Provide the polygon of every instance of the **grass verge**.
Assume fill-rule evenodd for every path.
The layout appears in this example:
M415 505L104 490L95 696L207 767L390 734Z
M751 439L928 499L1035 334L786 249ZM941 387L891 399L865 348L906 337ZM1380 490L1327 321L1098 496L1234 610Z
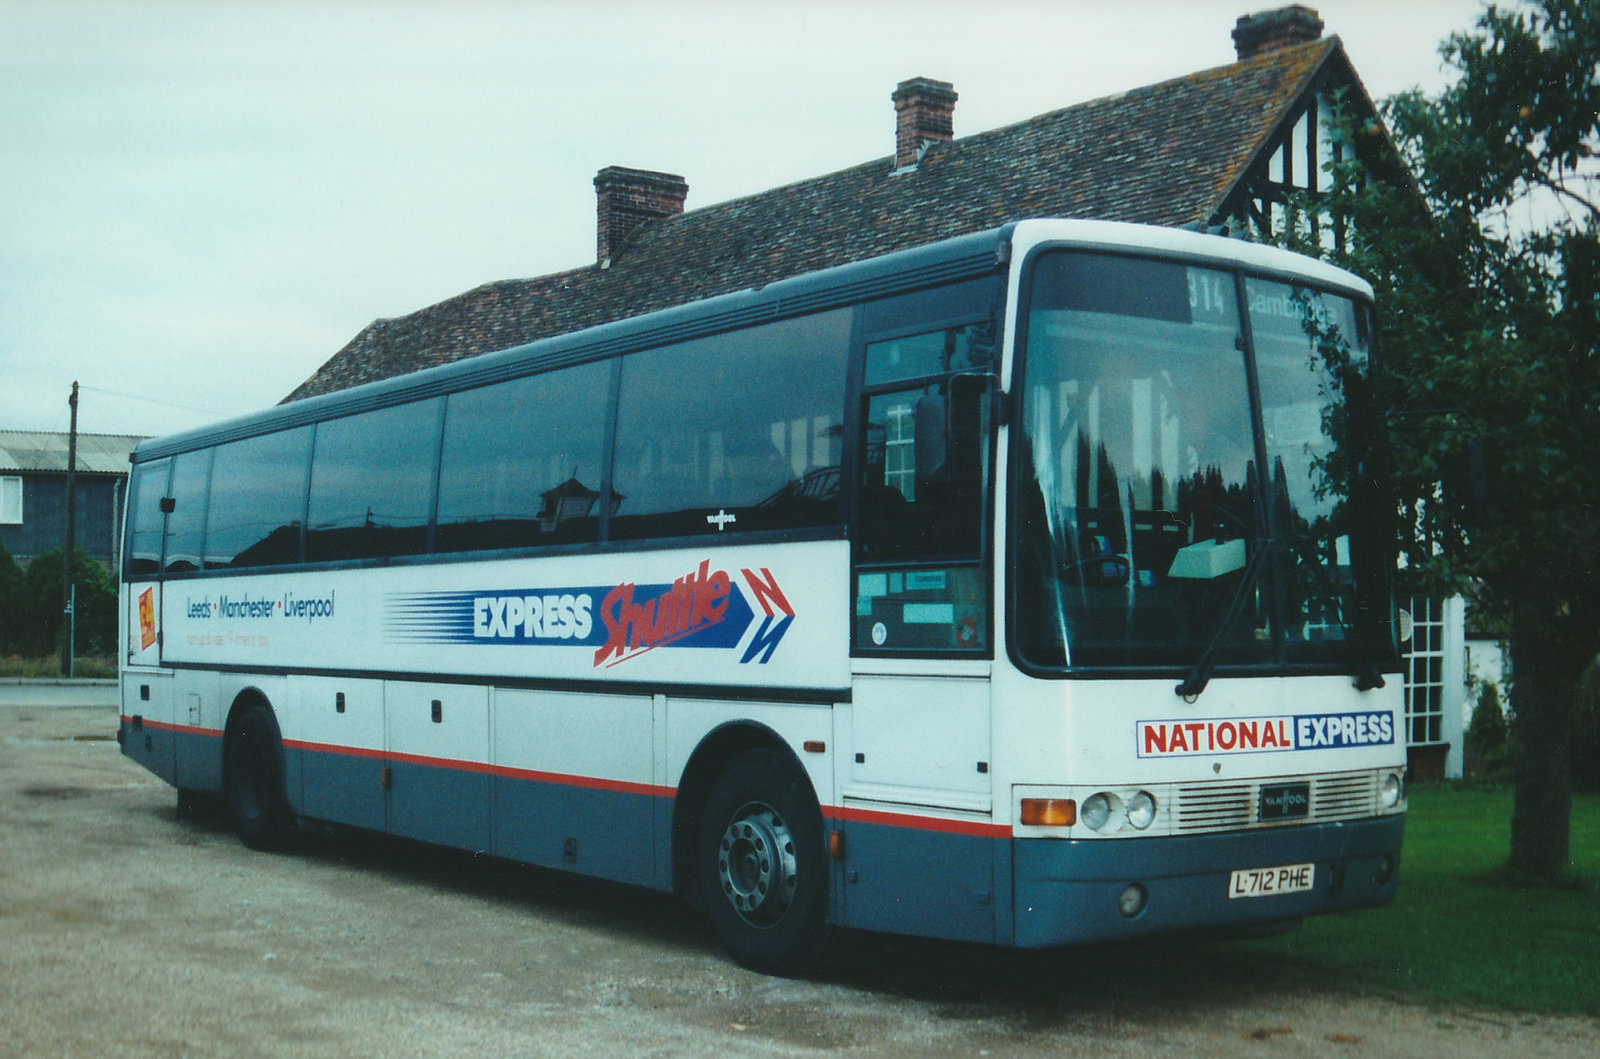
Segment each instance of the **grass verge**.
M50 679L62 677L60 662L58 657L26 658L15 656L0 656L0 678ZM115 658L85 657L80 656L74 660L74 677L81 679L99 679L114 678L118 675Z
M1574 796L1571 829L1572 870L1569 885L1556 888L1523 888L1505 880L1512 798L1509 786L1418 785L1411 791L1398 899L1385 908L1309 920L1295 933L1244 945L1308 966L1318 980L1366 991L1382 991L1409 1000L1552 1014L1600 1017L1600 794Z

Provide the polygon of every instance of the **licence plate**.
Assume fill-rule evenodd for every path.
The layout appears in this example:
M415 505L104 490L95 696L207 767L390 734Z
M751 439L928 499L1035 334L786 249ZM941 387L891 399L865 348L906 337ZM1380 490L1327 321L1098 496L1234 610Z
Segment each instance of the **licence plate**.
M1263 868L1232 871L1228 893L1230 899L1262 897L1309 891L1314 888L1314 863L1306 863Z

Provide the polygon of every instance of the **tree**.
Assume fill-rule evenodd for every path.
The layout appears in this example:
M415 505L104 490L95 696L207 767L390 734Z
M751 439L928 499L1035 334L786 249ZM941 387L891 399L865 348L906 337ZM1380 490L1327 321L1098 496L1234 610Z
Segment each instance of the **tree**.
M17 649L25 655L42 656L54 653L61 640L65 617L61 608L63 570L62 551L56 550L40 554L30 563L24 582L16 593L18 622ZM112 654L116 649L117 623L117 592L100 565L80 548L74 550L73 583L76 589L74 630L75 650L81 654Z
M1384 140L1377 122L1345 124L1349 161L1337 165L1331 208L1348 233L1339 262L1374 280L1385 321L1379 347L1407 428L1396 432L1396 469L1407 514L1419 532L1408 548L1409 565L1440 588L1470 580L1509 623L1513 674L1511 700L1517 731L1510 868L1521 877L1552 881L1569 863L1572 727L1577 682L1600 650L1600 251L1600 14L1584 0L1533 0L1510 11L1488 6L1471 31L1452 34L1439 49L1458 77L1434 99L1415 91L1388 99L1380 108L1399 156L1376 162L1411 178L1374 182L1363 177ZM1487 502L1475 504L1465 468L1473 439L1488 456Z

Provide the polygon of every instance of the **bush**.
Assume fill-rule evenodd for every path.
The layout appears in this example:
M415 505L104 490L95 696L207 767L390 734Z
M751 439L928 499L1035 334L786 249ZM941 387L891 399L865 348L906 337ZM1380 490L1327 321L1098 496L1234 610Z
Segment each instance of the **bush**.
M1494 683L1484 682L1479 685L1478 697L1464 741L1465 773L1470 776L1489 778L1508 778L1512 762L1513 740L1512 728L1502 707L1498 687Z
M36 556L6 605L7 625L1 631L0 652L29 656L48 656L59 651L64 616L62 612L62 552L52 551ZM73 582L76 588L75 654L114 655L116 648L117 626L117 592L101 566L80 549L74 549ZM0 572L0 591L6 575Z

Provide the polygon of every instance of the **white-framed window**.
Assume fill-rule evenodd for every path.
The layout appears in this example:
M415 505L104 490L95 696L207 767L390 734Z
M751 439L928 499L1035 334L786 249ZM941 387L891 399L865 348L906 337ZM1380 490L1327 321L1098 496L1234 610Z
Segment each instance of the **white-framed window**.
M23 498L22 479L17 476L0 476L0 524L21 524L23 520Z
M1415 597L1412 601L1412 633L1406 656L1406 681L1405 690L1408 745L1436 744L1443 739L1445 622L1442 601L1425 597Z

